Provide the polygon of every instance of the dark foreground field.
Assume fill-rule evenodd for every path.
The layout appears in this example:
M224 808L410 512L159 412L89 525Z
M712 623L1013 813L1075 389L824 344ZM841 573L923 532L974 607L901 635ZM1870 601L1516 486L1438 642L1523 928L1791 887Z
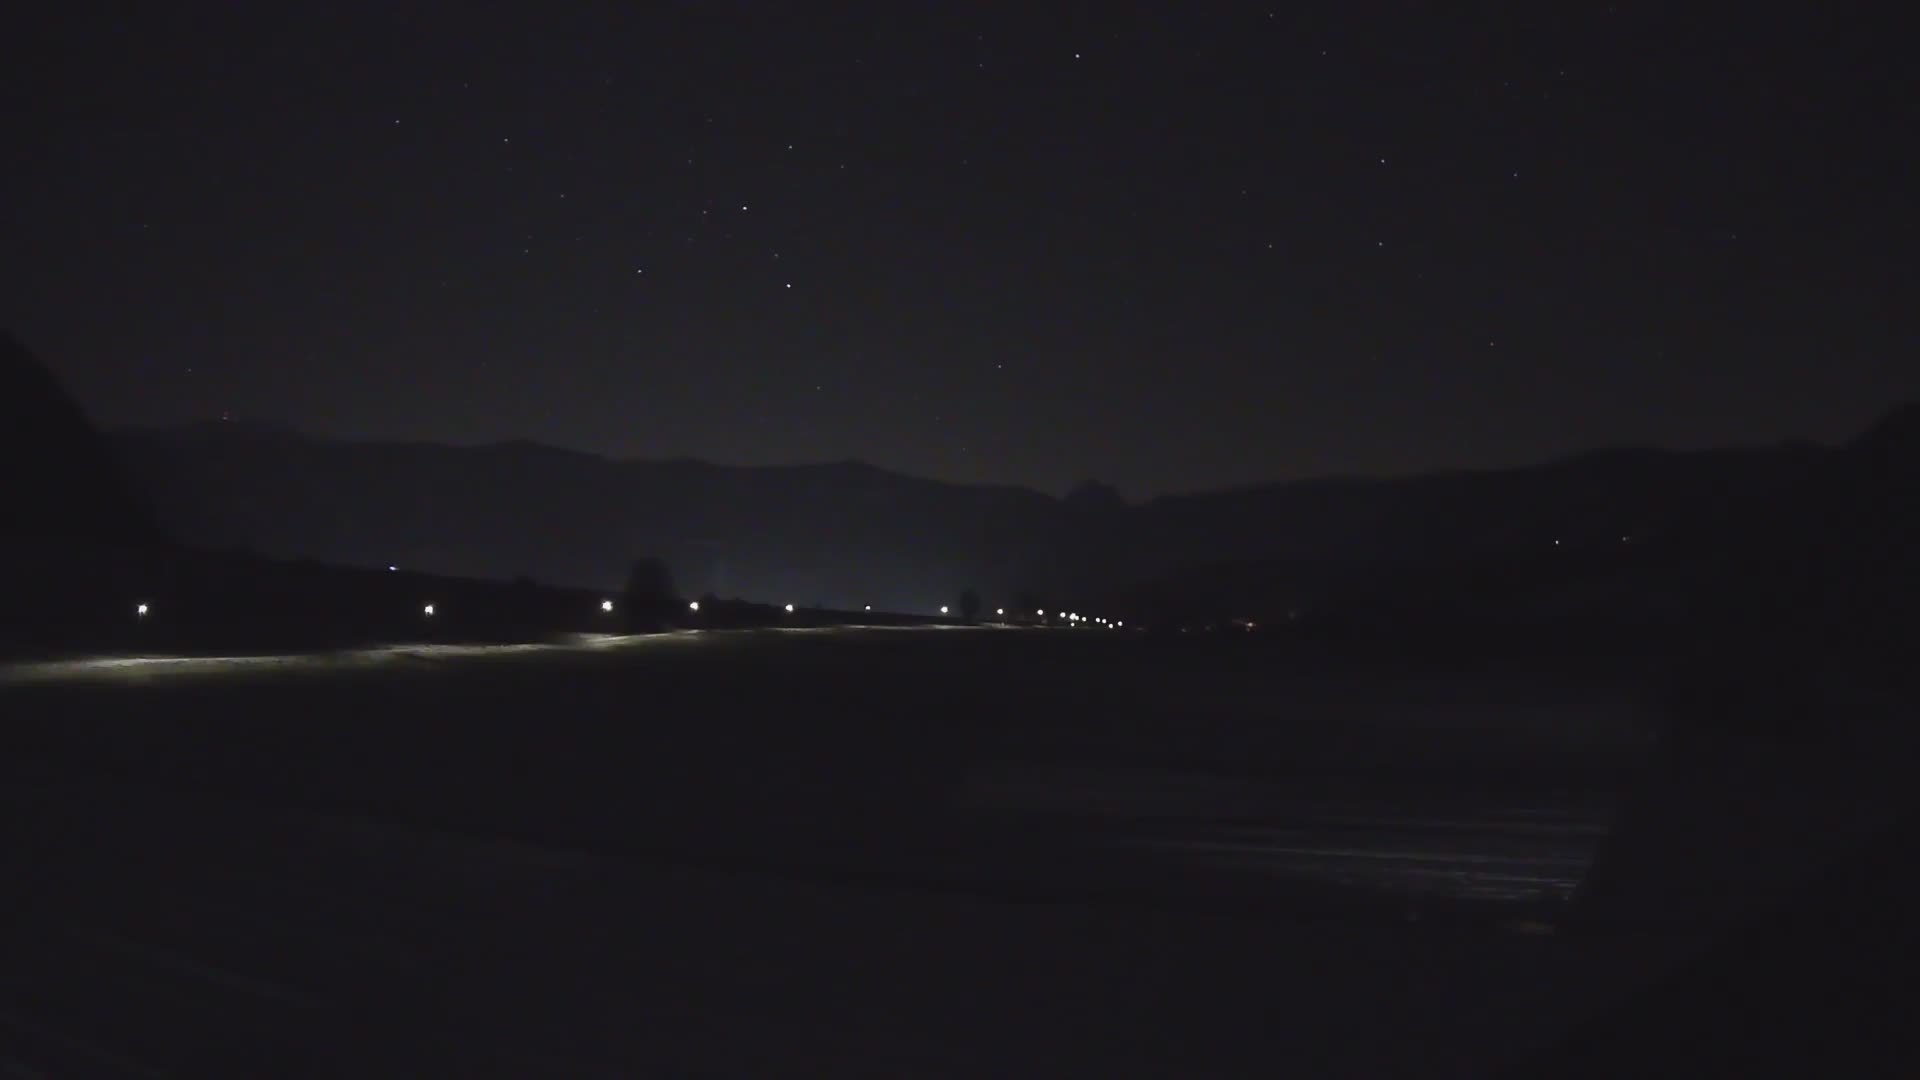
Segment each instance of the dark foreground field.
M21 665L0 674L7 725L6 937L0 941L0 1062L53 1075L203 1075L211 1071L319 1075L1057 1075L1076 1068L1111 1075L1479 1076L1527 1057L1681 962L1702 938L1696 927L1556 935L1567 901L1649 756L1630 672L1372 669L1260 645L1171 648L1119 634L924 629L669 635L533 649L415 647L322 656Z

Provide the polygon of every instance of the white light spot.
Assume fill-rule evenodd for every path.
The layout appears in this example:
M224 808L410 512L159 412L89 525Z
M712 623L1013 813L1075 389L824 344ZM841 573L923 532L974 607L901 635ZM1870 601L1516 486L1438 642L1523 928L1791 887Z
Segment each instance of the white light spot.
M614 602L610 599L604 599L600 605L600 609L604 612L611 613L614 609Z
M397 572L397 565L389 564L386 569L390 572Z
M431 603L423 605L423 615L427 617L432 617L435 613L435 605Z
M1004 608L996 608L996 616L1005 616L1006 613Z
M785 612L790 614L794 612L795 608L792 603L787 603L784 607Z
M142 617L146 616L150 610L148 603L140 603L136 605L136 615Z
M949 613L949 607L945 605L942 605L939 610L940 614L945 615Z
M691 601L689 604L689 611L697 613L700 609L700 605L698 601Z

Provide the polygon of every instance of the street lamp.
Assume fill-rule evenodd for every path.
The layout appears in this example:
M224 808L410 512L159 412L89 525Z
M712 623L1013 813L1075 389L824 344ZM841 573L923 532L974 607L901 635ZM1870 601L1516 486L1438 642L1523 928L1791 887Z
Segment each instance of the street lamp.
M791 603L784 604L784 611L789 614L793 613L795 609L794 605Z
M945 615L949 613L949 607L946 605L942 605L939 610L940 614Z
M689 610L696 613L701 609L698 600L689 602Z
M432 617L435 613L435 605L431 603L428 603L423 606L423 615L426 617Z
M614 602L610 599L603 599L600 605L601 612L610 613L614 610Z
M150 608L147 603L141 602L136 605L136 616L143 618L149 614Z

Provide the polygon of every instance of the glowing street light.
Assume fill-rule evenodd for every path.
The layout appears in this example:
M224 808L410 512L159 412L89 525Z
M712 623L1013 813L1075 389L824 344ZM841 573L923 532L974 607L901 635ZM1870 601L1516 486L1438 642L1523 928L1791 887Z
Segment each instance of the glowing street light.
M945 615L949 613L949 607L946 605L942 605L939 610L940 614Z
M790 614L794 612L796 607L791 603L784 604L784 611Z
M397 572L397 565L389 564L386 569L390 572Z
M996 616L1004 617L1006 613L1004 608L996 608Z
M698 600L689 602L689 610L696 613L701 609Z
M135 611L137 617L143 618L149 614L150 609L149 604L143 602L137 604Z
M605 613L611 613L614 609L614 602L610 599L602 599L600 606L600 610Z
M435 605L431 603L428 603L423 606L423 615L426 617L432 617L435 613Z
M1037 613L1037 617L1042 618L1046 618L1046 612L1043 610L1039 610Z

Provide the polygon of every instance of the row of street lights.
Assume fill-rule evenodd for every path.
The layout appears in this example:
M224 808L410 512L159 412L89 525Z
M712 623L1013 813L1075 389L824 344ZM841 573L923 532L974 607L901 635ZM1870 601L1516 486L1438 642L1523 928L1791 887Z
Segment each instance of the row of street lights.
M1124 628L1124 622L1097 617L1084 617L1076 613L1059 613L1069 624L1090 623L1117 629ZM143 620L149 617L153 610L150 602L138 602L135 606L135 618ZM615 601L610 598L600 601L599 608L602 613L609 614L615 612ZM436 604L429 602L422 605L422 617L431 618L436 615ZM702 609L698 600L689 602L688 607L690 612L697 613ZM794 603L788 603L783 606L784 613L793 614L796 609ZM950 615L950 605L942 605L938 611L942 616ZM996 608L995 616L1004 618L1007 613L1005 608ZM1035 612L1042 621L1048 617L1045 609ZM864 612L873 611L872 604L864 605Z

